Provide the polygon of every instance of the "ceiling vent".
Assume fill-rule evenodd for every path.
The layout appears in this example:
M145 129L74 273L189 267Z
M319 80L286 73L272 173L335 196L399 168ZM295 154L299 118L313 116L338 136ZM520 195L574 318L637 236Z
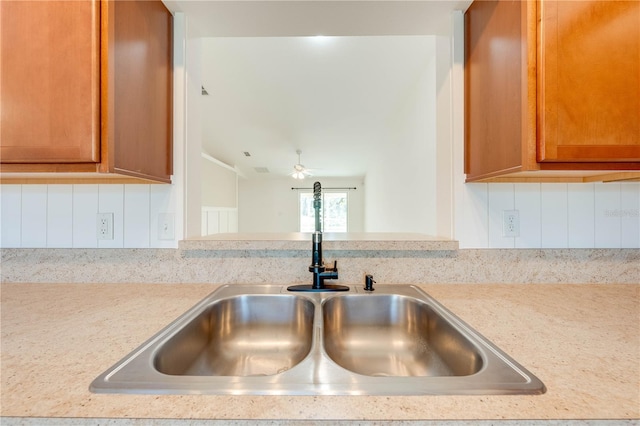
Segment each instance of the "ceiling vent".
M254 170L258 173L269 173L269 171L267 167L255 167Z
M207 91L204 87L205 86L201 86L201 94L204 95L209 95Z
M251 156L250 152L246 151L243 152L243 153L245 157L251 157Z

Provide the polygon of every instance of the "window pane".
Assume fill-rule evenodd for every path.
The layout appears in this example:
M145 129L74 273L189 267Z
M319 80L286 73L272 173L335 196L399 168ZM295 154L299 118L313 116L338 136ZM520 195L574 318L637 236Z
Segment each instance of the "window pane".
M322 232L347 232L348 193L339 193L327 192L322 194L322 204L320 221L322 225ZM300 232L315 232L315 213L313 203L313 193L299 192Z
M313 206L313 193L299 193L300 209L300 232L315 232L315 214Z
M323 195L324 203L323 201L324 225L323 227L325 232L347 232L347 193L324 193Z

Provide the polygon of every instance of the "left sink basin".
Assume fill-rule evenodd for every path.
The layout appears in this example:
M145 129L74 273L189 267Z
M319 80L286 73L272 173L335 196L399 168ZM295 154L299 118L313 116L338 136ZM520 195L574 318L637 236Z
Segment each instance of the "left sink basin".
M311 301L290 295L239 295L216 301L202 310L185 319L185 325L161 343L153 358L154 368L162 374L184 376L268 376L284 372L301 362L308 354L312 346L314 306Z
M95 379L90 386L90 391L98 393L152 393L274 394L283 393L292 376L298 379L301 371L306 382L310 354L317 345L314 338L317 303L308 298L284 292L282 286L260 285L253 286L233 285L220 287Z

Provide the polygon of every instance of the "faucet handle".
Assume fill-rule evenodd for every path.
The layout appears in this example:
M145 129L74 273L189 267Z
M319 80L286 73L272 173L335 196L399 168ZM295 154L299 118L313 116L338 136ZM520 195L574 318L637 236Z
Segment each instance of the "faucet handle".
M337 260L334 260L334 263L332 268L326 268L325 270L329 271L333 271L337 272L338 268L337 270Z

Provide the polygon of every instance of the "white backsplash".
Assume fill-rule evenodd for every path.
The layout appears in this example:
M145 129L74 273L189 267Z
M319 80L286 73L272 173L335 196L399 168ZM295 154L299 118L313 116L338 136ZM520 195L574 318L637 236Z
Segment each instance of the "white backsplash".
M516 184L504 183L476 183L463 185L460 198L461 204L458 210L456 239L460 241L460 248L640 248L640 182L623 183L529 183ZM502 214L503 210L519 210L520 237L502 237Z
M0 247L9 248L177 248L177 240L160 240L158 220L161 214L175 214L176 205L173 185L139 184L79 184L75 185L0 185L1 223ZM114 223L114 240L97 240L97 213L113 213ZM177 222L173 228L179 230Z
M640 248L640 182L629 183L547 184L464 184L460 190L460 206L456 207L455 237L463 248ZM176 236L179 229L176 196L173 186L169 185L0 185L1 219L0 248L177 248L177 240L159 240L158 219L161 214L173 213L176 218ZM96 234L96 215L96 213L114 212L114 240L98 240ZM502 210L519 210L520 237L502 237Z

